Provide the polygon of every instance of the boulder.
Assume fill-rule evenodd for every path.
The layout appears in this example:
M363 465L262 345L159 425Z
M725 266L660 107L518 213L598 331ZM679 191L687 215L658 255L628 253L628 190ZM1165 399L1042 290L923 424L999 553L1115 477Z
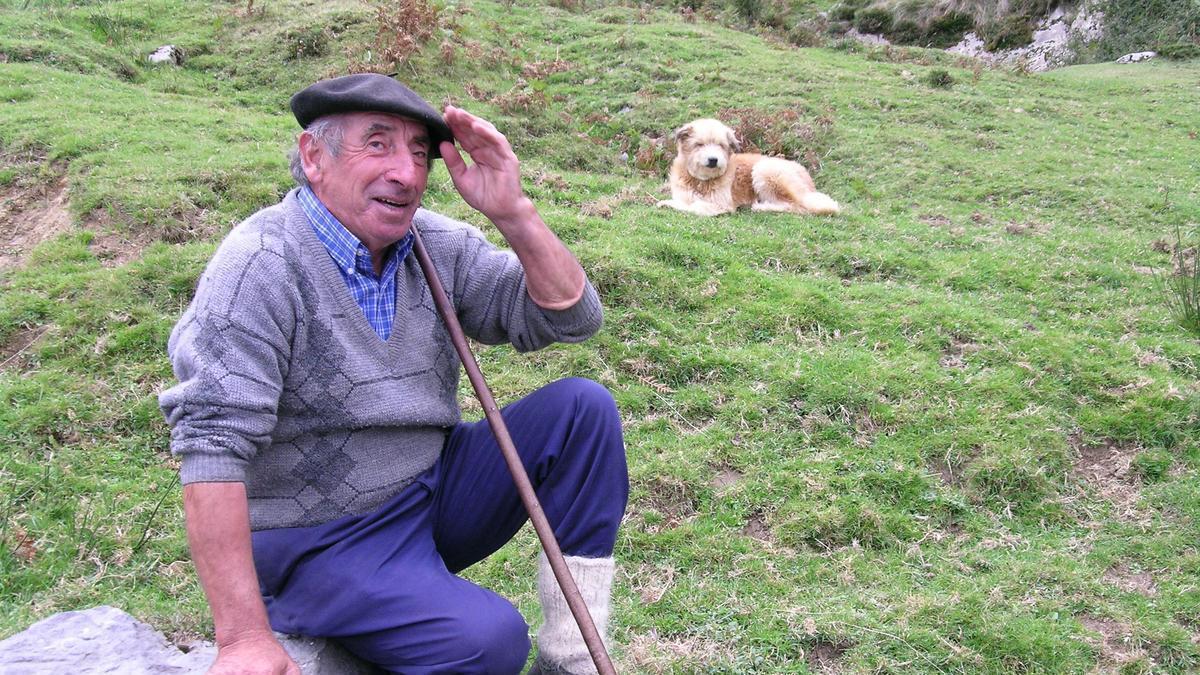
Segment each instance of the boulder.
M157 675L161 674L200 675L206 671L216 656L216 647L210 643L200 643L185 652L171 643L160 633L121 610L106 605L86 610L60 613L38 622L26 630L0 642L0 673L7 675L42 675L46 673L111 673L125 675ZM306 675L374 675L378 670L356 659L335 644L325 640L276 634L285 648Z
M164 45L153 52L148 56L148 60L154 64L169 64L177 66L181 66L184 61L184 52L174 45Z
M1117 59L1116 63L1122 64L1135 63L1152 59L1157 56L1157 53L1153 51L1145 51L1141 52L1127 54Z

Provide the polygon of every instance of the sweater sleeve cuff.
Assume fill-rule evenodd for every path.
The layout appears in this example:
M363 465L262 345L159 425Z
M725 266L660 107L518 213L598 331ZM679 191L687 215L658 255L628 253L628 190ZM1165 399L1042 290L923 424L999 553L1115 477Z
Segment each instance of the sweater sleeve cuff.
M235 457L202 453L190 453L183 455L181 460L180 477L182 485L201 482L245 482L246 462Z
M603 314L598 295L593 286L588 282L580 299L571 307L560 310L541 309L548 323L560 334L560 340L564 342L578 342L586 339L594 334L601 327Z

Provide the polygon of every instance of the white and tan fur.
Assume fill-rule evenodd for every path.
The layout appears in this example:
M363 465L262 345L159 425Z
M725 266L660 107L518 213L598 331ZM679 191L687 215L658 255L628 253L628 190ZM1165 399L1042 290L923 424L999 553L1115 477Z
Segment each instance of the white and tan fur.
M672 197L657 204L698 215L709 216L730 213L745 205L756 211L778 211L802 214L837 214L840 210L838 203L828 196L816 190L809 173L798 163L784 159L748 153L737 153L740 143L732 129L715 119L698 119L683 126L674 133L678 151L668 174Z

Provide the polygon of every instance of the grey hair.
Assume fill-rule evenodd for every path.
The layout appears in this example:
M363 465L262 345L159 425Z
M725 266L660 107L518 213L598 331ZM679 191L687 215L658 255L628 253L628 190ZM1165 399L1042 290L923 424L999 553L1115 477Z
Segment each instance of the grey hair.
M321 117L313 121L305 130L315 141L320 142L326 151L333 157L337 157L341 153L345 127L343 114L335 114ZM308 186L309 182L303 168L303 164L300 156L299 137L288 155L290 170L292 176L298 186Z

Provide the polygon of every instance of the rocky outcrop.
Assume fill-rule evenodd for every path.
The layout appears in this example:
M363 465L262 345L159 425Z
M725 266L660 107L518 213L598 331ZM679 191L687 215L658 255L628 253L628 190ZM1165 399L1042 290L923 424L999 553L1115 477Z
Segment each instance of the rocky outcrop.
M216 657L216 647L209 643L202 643L185 652L168 641L162 634L119 609L103 606L87 610L60 613L38 622L25 631L0 642L0 673L7 675L42 675L49 673L144 675L199 675L205 672ZM303 675L374 675L378 670L357 660L333 643L318 639L278 635L284 647L300 667Z
M1032 43L1023 47L988 52L985 41L975 32L967 32L959 43L947 49L948 52L976 58L991 66L1017 68L1031 72L1040 72L1070 64L1075 58L1074 48L1079 45L1094 42L1103 37L1103 14L1098 8L1098 0L1086 0L1078 6L1069 10L1060 5L1038 23L1032 34ZM850 28L845 34L846 38L874 46L893 44L883 35L858 32L855 28Z
M1039 22L1034 32L1031 44L1024 47L990 52L984 49L984 41L974 33L968 33L962 41L946 51L977 58L991 65L1018 68L1031 72L1041 72L1066 65L1074 59L1075 54L1073 50L1075 43L1088 43L1099 39L1103 33L1103 16L1093 3L1084 3L1073 15L1069 15L1061 6Z

